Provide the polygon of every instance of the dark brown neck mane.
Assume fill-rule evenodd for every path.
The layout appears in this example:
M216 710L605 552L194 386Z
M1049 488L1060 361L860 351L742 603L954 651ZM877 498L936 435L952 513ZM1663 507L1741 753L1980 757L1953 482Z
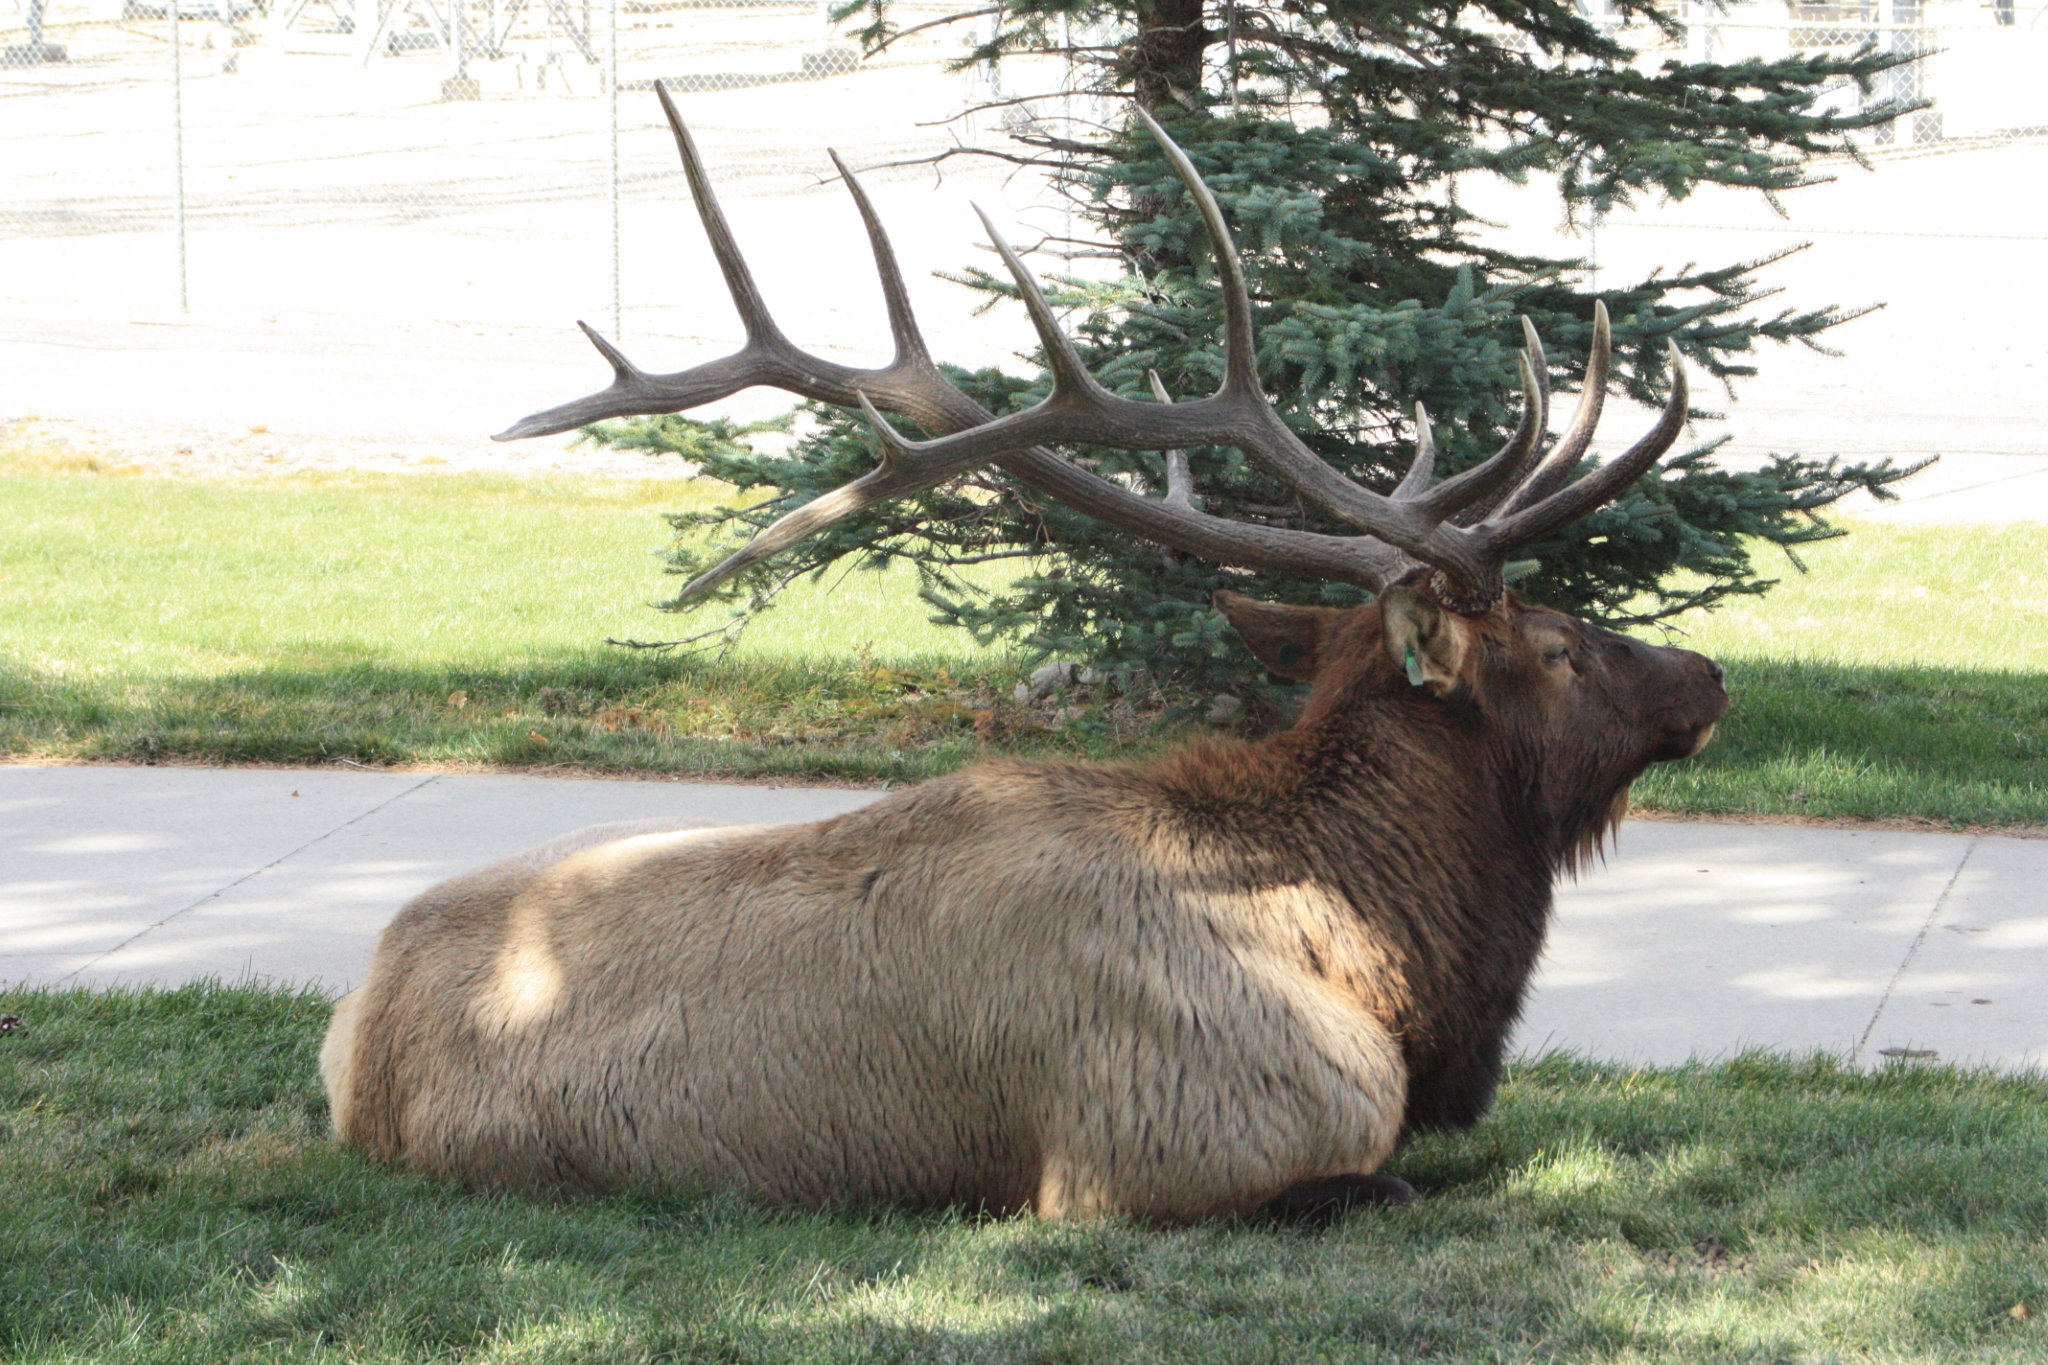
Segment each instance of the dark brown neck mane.
M1217 839L1244 842L1232 856L1243 867L1270 866L1279 855L1341 892L1361 921L1362 935L1376 961L1348 974L1336 963L1331 975L1350 978L1370 1009L1402 1039L1411 1074L1407 1124L1412 1129L1467 1126L1484 1113L1499 1079L1503 1052L1544 939L1557 875L1583 865L1625 811L1627 788L1584 810L1543 811L1540 756L1505 745L1469 704L1373 690L1363 677L1348 697L1323 698L1302 725L1254 744L1204 743L1164 761L1154 770L1170 803Z

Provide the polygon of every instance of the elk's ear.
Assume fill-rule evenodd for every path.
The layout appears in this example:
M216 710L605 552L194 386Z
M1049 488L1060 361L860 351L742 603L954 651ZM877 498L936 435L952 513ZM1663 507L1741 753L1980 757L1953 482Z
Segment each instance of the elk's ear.
M1221 612L1258 661L1273 673L1298 681L1309 681L1315 676L1333 624L1347 614L1340 609L1263 602L1226 591L1215 592L1211 603Z
M1389 588L1378 600L1382 610L1383 636L1388 653L1412 685L1428 687L1434 696L1444 697L1458 685L1469 641L1469 627L1460 617L1411 587L1399 586Z

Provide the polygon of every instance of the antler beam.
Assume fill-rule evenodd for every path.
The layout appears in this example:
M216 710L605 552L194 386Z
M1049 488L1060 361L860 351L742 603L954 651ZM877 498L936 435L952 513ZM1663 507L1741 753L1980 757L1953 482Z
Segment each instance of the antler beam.
M1421 564L1436 569L1447 599L1463 611L1485 611L1502 593L1502 570L1511 553L1591 511L1639 478L1674 440L1685 418L1688 389L1674 348L1672 394L1655 428L1618 460L1571 484L1600 415L1611 343L1605 308L1596 308L1592 354L1580 403L1562 440L1544 455L1549 393L1541 345L1527 322L1520 371L1525 406L1517 430L1493 457L1452 478L1434 483L1434 451L1426 414L1418 406L1418 452L1393 494L1382 496L1339 475L1286 426L1259 386L1248 289L1220 206L1185 154L1146 113L1137 113L1195 199L1213 247L1225 306L1224 378L1215 395L1182 403L1126 399L1097 382L1059 326L1034 277L984 214L983 223L1014 279L1043 345L1054 386L1045 400L998 419L944 378L918 330L889 238L857 178L833 155L865 225L881 281L895 353L876 370L844 366L794 347L772 320L719 206L699 154L667 91L657 85L696 203L747 337L739 352L674 374L648 375L586 324L578 324L614 369L614 383L597 394L529 416L495 439L559 433L603 418L681 411L759 385L866 412L883 455L877 469L789 513L681 591L680 599L695 598L837 521L991 463L1027 487L1118 527L1211 562L1361 584L1375 591ZM1233 445L1329 517L1357 528L1358 534L1332 535L1234 522L1199 510L1182 479L1160 500L1142 496L1054 454L1048 444L1089 444L1172 451L1200 445ZM908 417L934 437L906 439L881 417L882 410Z

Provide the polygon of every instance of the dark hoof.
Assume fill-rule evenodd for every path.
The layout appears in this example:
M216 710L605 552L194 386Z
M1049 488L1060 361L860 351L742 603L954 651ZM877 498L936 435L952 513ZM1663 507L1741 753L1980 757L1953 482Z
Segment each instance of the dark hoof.
M1400 1206L1413 1202L1417 1196L1413 1187L1398 1177L1378 1173L1366 1175L1344 1175L1311 1180L1290 1187L1266 1205L1263 1211L1268 1218L1293 1225L1318 1228L1327 1226L1352 1209L1370 1206Z

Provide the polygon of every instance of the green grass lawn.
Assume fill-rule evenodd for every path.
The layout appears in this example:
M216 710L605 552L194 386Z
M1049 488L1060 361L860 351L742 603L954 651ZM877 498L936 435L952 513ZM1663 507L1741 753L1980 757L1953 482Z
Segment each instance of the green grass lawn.
M473 763L732 775L912 778L947 770L991 750L1110 754L1157 747L1159 735L1130 734L1121 717L1083 712L1051 732L1007 701L1022 662L930 625L906 575L859 573L796 589L725 657L642 654L602 644L605 637L675 638L710 622L657 614L646 606L676 586L658 567L668 532L658 513L717 496L689 483L454 476L294 475L231 483L128 477L15 451L0 460L0 754L115 760ZM2048 525L1974 529L1873 527L1810 552L1814 571L1766 597L1690 623L1688 641L1727 665L1736 707L1702 758L1655 771L1637 788L1642 803L1674 811L1910 819L1942 823L2048 823Z
M1680 811L1927 819L1939 822L2048 822L2048 525L1914 527L1867 524L1806 554L1812 571L1802 576L1786 564L1782 585L1766 596L1688 621L1678 641L1723 661L1735 706L1711 747L1693 762L1655 769L1636 789L1646 803Z
M932 625L901 578L864 572L798 587L725 657L637 652L604 644L606 638L665 638L703 626L649 608L678 585L660 569L669 532L660 512L716 494L684 483L463 476L298 475L247 482L182 481L42 470L14 473L0 460L0 589L11 609L0 618L0 752L88 759L550 765L714 774L809 774L858 778L921 776L954 768L980 750L968 701L1013 684L1016 664Z
M320 997L197 987L158 993L0 993L0 1009L26 1026L0 1036L0 1354L13 1365L63 1361L1035 1361L1903 1361L2042 1361L2048 1347L2048 1082L1907 1065L1864 1076L1825 1062L1746 1057L1720 1066L1641 1072L1551 1058L1515 1070L1494 1113L1469 1134L1420 1140L1389 1166L1423 1191L1416 1206L1354 1214L1322 1234L1238 1223L1173 1230L854 1209L825 1213L764 1211L719 1194L650 1193L573 1203L476 1195L380 1167L329 1143L314 1061L328 1008Z

